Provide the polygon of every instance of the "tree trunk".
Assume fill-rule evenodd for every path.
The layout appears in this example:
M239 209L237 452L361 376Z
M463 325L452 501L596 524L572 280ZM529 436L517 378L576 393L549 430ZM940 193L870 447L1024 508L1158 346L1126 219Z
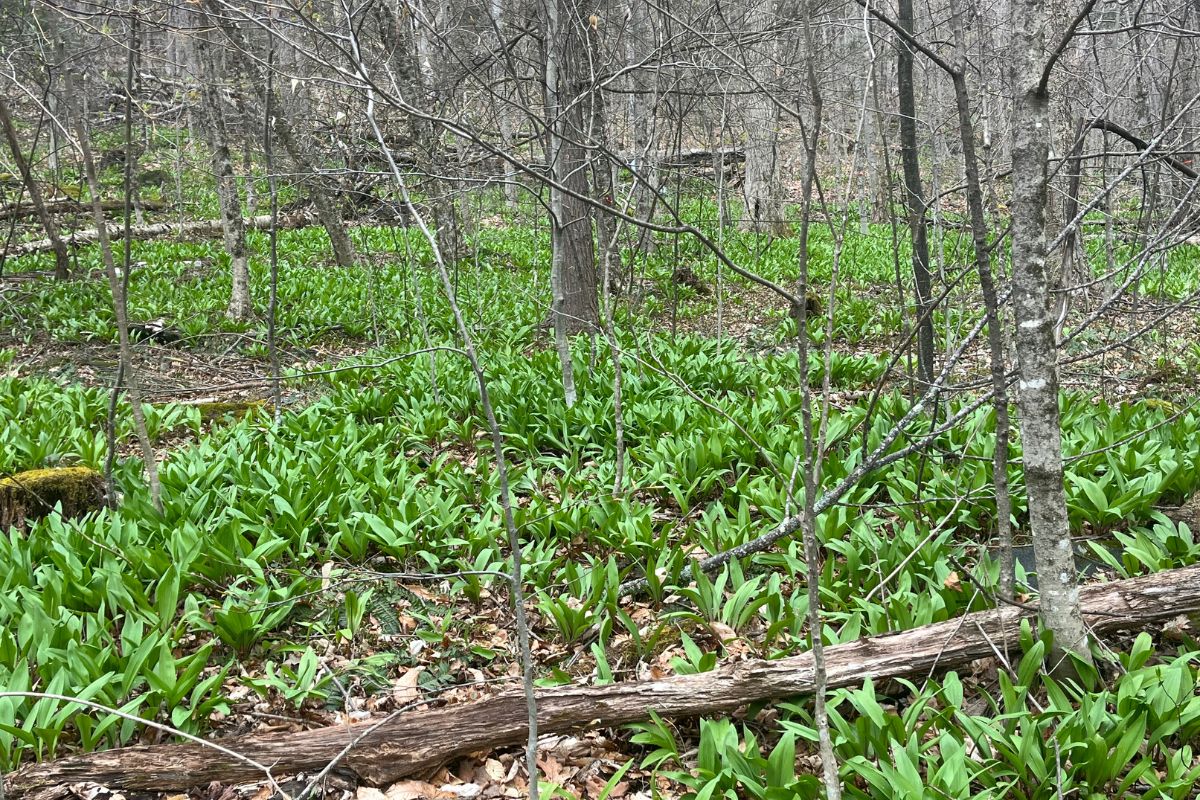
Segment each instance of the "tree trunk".
M339 773L373 785L383 785L435 767L467 753L515 744L524 740L528 725L526 700L521 691L511 691L477 703L404 713L374 727L367 723L296 733L268 733L220 741L223 747L271 768L275 776L321 770L344 749L350 749L339 765ZM725 713L751 702L812 693L814 687L812 655L806 653L778 660L734 662L709 672L675 676L657 681L619 683L605 686L564 686L537 691L538 727L544 734L614 726L647 719L651 710L662 716L691 716ZM1035 612L1012 605L934 624L828 647L824 654L829 688L859 686L867 679L918 677L963 666L978 658L989 657L1018 641L1022 622L1033 619ZM130 747L26 766L6 778L3 787L9 800L46 797L62 784L85 780L124 790L184 791L216 780L226 784L262 779L262 772L244 761L197 744ZM1099 632L1141 627L1200 609L1200 565L1133 579L1083 587L1080 594L1089 625Z
M748 16L747 24L751 30L766 38L759 46L761 51L748 56L754 62L748 65L756 79L745 102L746 154L744 187L745 211L741 226L744 230L783 236L788 231L780 190L779 145L779 109L766 92L774 82L775 71L774 58L776 45L774 37L766 32L773 25L774 0L757 0Z
M1008 484L1009 438L1010 430L1008 381L1003 332L992 270L984 196L975 144L975 131L967 82L966 39L962 11L955 0L951 0L951 15L958 58L952 77L959 120L966 187L966 193L975 259L988 327L988 343L995 415L995 440L992 467L996 509L996 531L1000 554L999 595L1006 600L1014 599L1014 567L1012 541L1011 502Z
M1064 487L1059 404L1059 381L1050 276L1047 268L1046 213L1048 198L1048 158L1051 133L1048 92L1042 78L1046 56L1046 29L1052 26L1052 11L1039 0L1015 0L1011 7L1012 49L1016 95L1013 122L1012 165L1012 262L1016 323L1015 347L1018 361L1020 419L1030 523L1042 602L1041 619L1054 636L1052 667L1070 670L1063 656L1069 651L1089 661L1087 634L1081 615L1078 583L1070 537Z
M657 122L657 76L653 82L646 77L645 67L635 66L647 55L655 51L655 39L648 0L634 0L629 7L628 32L626 38L626 61L631 70L631 92L628 99L628 124L631 135L629 163L636 183L634 190L635 212L640 219L653 219L657 204L656 190L658 183L656 120ZM655 243L654 234L648 229L640 228L635 231L635 247L643 253L652 252Z
M421 137L426 160L424 167L427 173L426 184L439 246L447 263L455 263L462 257L463 245L458 207L455 201L456 185L450 177L453 171L448 163L446 138L440 126L430 121L417 122L417 134ZM439 3L432 9L422 0L412 0L415 12L412 16L413 38L420 85L419 89L423 104L436 114L445 106L446 98L435 64L443 63L447 55L443 52L444 42L430 26L435 26L440 31L446 11L444 3Z
M210 43L200 41L196 49L202 72L200 81L202 98L207 120L207 127L226 250L231 260L231 294L226 314L230 319L248 320L253 314L250 292L248 257L240 198L234 173L222 98L216 84L219 74Z
M59 198L51 201L43 201L40 207L32 203L28 205L21 203L0 207L0 221L31 216L39 216L43 212L52 214L92 212L91 207L73 198ZM125 200L107 200L99 202L102 212L123 212L125 208ZM161 201L141 201L142 208L153 210L163 210L167 204ZM62 239L61 233L57 238Z
M11 152L33 207L46 233L48 241L55 255L55 277L59 280L67 280L70 276L69 252L59 235L56 223L47 208L40 190L22 150L8 107L3 98L0 96L0 124L3 128Z
M487 0L487 6L500 54L496 57L500 64L497 74L499 100L494 105L501 144L506 153L516 154L519 129L519 115L515 108L520 105L521 94L511 47L508 43L507 0ZM507 211L515 215L520 209L520 193L521 185L518 180L519 173L506 170L507 174L503 176Z
M576 397L569 338L579 333L598 330L599 325L598 283L591 209L583 199L589 192L587 153L583 146L587 129L585 94L590 93L586 59L584 21L576 3L571 0L546 0L546 46L545 69L546 113L548 124L547 149L549 172L555 183L551 187L551 246L552 320L568 406L573 405Z
M130 240L143 240L170 236L178 238L222 235L224 231L224 219L184 222L156 223L132 227L129 232ZM47 238L19 244L6 251L4 255L15 257L32 253L52 251L52 243ZM62 239L66 245L75 246L95 243L100 240L100 229L93 228L68 234ZM299 228L308 226L312 221L303 214L280 218L278 226L282 228ZM243 226L255 230L262 230L270 227L270 214L243 219ZM108 223L105 232L112 239L120 239L125 235L121 223Z
M898 41L897 46L897 82L900 116L900 136L904 181L904 195L912 246L912 260L917 306L918 375L925 389L932 381L934 373L934 339L932 293L926 220L926 205L921 176L917 138L914 81L914 53L906 41ZM897 22L904 31L911 35L914 31L913 0L900 0Z
M316 171L304 147L299 142L278 94L274 93L270 103L274 112L272 130L277 140L283 147L297 172L310 177L308 186L309 194L318 220L327 232L336 263L341 267L353 266L357 259L355 248L349 236L344 219L335 199L316 176Z

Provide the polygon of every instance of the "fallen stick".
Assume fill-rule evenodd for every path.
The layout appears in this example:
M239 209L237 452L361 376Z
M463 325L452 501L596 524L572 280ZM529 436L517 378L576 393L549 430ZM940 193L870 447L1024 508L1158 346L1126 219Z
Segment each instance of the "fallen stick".
M220 220L203 220L181 223L158 223L132 227L130 231L131 240L143 240L171 236L179 238L185 237L218 236L223 232ZM14 245L5 252L6 257L15 257L53 250L49 239L41 239ZM99 229L92 228L62 236L63 241L70 246L94 243L99 240ZM281 216L278 221L278 228L299 228L312 223L306 215ZM246 228L265 229L270 227L271 215L260 215L245 219ZM108 225L108 236L115 241L123 239L124 230L120 222Z
M369 723L294 733L259 734L220 741L222 746L270 767L274 776L319 771L349 744L362 737L335 770L366 784L383 785L437 766L464 754L518 743L526 736L525 701L518 690L475 703L400 714L363 737ZM651 709L663 716L694 716L727 712L750 702L812 693L814 677L809 653L777 660L732 663L710 672L604 686L550 688L538 692L539 729L545 733L612 726L647 719ZM1016 643L1022 621L1034 617L1034 611L1010 606L904 631L826 648L829 688L859 686L866 678L923 677L937 671L958 667ZM85 780L124 790L184 791L216 780L227 784L261 779L263 774L244 762L196 744L129 747L26 766L4 780L8 800L47 796L55 786ZM1200 609L1200 565L1133 579L1083 587L1080 594L1087 623L1095 632L1142 626Z

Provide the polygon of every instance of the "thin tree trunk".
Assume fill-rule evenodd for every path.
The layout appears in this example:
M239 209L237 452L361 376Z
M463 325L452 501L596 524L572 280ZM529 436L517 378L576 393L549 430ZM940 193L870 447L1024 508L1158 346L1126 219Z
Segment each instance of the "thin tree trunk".
M211 44L200 42L196 48L203 72L201 80L201 93L208 120L207 126L226 249L231 261L231 294L226 314L230 319L247 321L253 314L250 291L248 256L240 198L233 168L222 98L216 84L218 73Z
M512 508L507 459L504 453L504 440L490 398L486 376L477 355L472 336L458 305L445 261L440 252L436 235L429 230L410 198L402 176L390 154L373 114L373 96L369 95L368 115L380 146L385 151L392 174L412 215L433 250L434 258L464 350L474 375L491 437L498 478L500 501L512 564L509 581L518 637L518 645L522 668L524 727L528 781L527 794L531 800L539 800L537 755L539 714L534 685L534 669L530 646L529 628L524 607L523 568L521 544ZM358 61L357 47L354 54Z
M824 645L820 597L821 547L817 534L815 505L824 453L824 426L814 435L811 388L808 378L808 360L807 297L809 290L809 248L803 245L799 250L799 279L797 295L801 300L793 310L797 323L798 356L804 460L802 469L804 486L801 514L801 531L807 576L808 621L813 667L814 695L814 716L827 800L842 800L841 784L830 731L826 700L828 677ZM807 73L813 108L810 132L805 143L807 165L802 183L800 241L807 242L811 222L813 193L817 178L818 149L822 125L823 101L814 64L815 56L810 26L813 9L809 6L804 29ZM823 397L828 398L830 369L824 369ZM825 355L827 368L831 353L828 348ZM834 312L832 305L827 311L831 319ZM828 418L828 407L822 416ZM833 338L826 336L827 345Z
M611 282L620 265L618 244L619 222L603 210L597 208L594 212L601 269L600 285L603 329L614 371L613 381L614 447L614 464L613 497L619 497L624 493L625 473L625 445L623 403L623 379L622 350L615 331ZM606 104L602 90L594 85L591 97L591 140L596 146L591 166L592 178L597 194L609 206L615 206L617 202L612 166L604 152L608 149ZM587 35L593 65L599 63L599 38L596 31L590 31ZM642 187L634 187L635 193Z
M45 231L55 256L55 277L59 280L67 280L70 276L70 259L68 250L59 235L57 226L53 217L48 211L39 186L32 174L28 161L24 155L7 104L0 95L0 124L3 128L10 150L34 209Z
M163 508L156 458L146 424L138 381L132 363L131 344L127 311L126 279L131 266L127 244L124 267L125 276L118 276L113 253L104 223L103 213L98 204L100 187L82 111L75 124L86 178L94 203L93 216L101 233L99 243L103 262L113 300L114 313L117 325L119 350L118 376L123 378L134 421L136 433L145 464L146 475L153 506L161 515ZM122 388L119 380L113 390L116 395Z
M914 86L914 54L908 43L902 40L897 43L897 81L900 117L900 137L904 182L904 194L912 247L912 261L917 304L918 375L925 388L932 380L935 370L932 292L926 222L926 204L921 176L916 123L916 110ZM913 0L899 0L898 24L910 36L914 31Z
M958 56L952 77L959 120L967 199L975 259L988 326L988 342L995 414L995 440L992 466L996 508L996 528L1001 557L998 594L1006 601L1014 598L1014 562L1012 542L1011 505L1008 483L1009 438L1010 428L1008 386L1004 338L992 270L984 197L975 145L975 132L966 77L966 40L961 10L958 0L951 0L951 13Z

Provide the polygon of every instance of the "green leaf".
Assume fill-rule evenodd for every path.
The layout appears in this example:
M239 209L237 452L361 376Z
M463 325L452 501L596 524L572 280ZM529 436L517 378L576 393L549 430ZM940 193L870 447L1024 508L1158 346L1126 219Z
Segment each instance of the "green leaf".
M780 739L771 753L767 760L767 786L772 787L786 787L792 782L795 776L795 733L787 732Z

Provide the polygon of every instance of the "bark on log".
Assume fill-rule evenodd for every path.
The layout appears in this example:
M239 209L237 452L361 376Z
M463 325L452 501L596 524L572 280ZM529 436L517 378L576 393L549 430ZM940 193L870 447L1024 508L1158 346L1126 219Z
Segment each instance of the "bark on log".
M60 198L43 202L45 211L51 214L76 213L92 214L91 205L86 205L72 198ZM38 212L34 205L29 203L21 203L0 207L0 220L9 220L13 218L21 218L35 216ZM101 203L101 209L106 212L123 212L125 208L125 200L108 200ZM142 210L161 210L167 207L166 202L155 200L139 200Z
M525 703L519 690L472 704L404 713L364 736L368 723L296 733L254 735L221 741L223 746L271 767L274 776L318 772L347 745L362 737L337 770L366 784L382 785L436 766L463 754L518 743L525 737ZM806 654L778 660L733 663L712 672L606 686L549 688L539 692L539 729L545 733L613 726L646 719L651 709L663 716L691 716L727 712L753 701L807 694L814 688L811 657ZM1033 617L1035 612L1010 606L901 632L873 637L825 649L829 687L857 686L867 678L917 677L963 665L1016 642L1022 621ZM182 791L214 781L231 783L261 779L259 771L222 753L193 744L130 747L27 766L5 779L4 788L9 800L43 796L64 783L86 780L125 790ZM1085 619L1095 633L1138 626L1200 609L1200 565L1081 589Z
M135 240L143 240L169 236L182 237L218 236L223 233L221 220L202 220L182 223L160 223L131 227L130 237ZM53 248L48 238L14 245L5 252L8 257L17 257L34 253L47 252ZM65 243L72 246L95 243L99 240L99 231L95 228L72 233L62 237ZM299 228L313 223L306 215L281 216L278 222L278 228ZM259 230L269 228L271 219L270 215L261 215L245 219L245 227ZM114 223L108 226L108 235L114 242L123 239L123 228L121 224Z

